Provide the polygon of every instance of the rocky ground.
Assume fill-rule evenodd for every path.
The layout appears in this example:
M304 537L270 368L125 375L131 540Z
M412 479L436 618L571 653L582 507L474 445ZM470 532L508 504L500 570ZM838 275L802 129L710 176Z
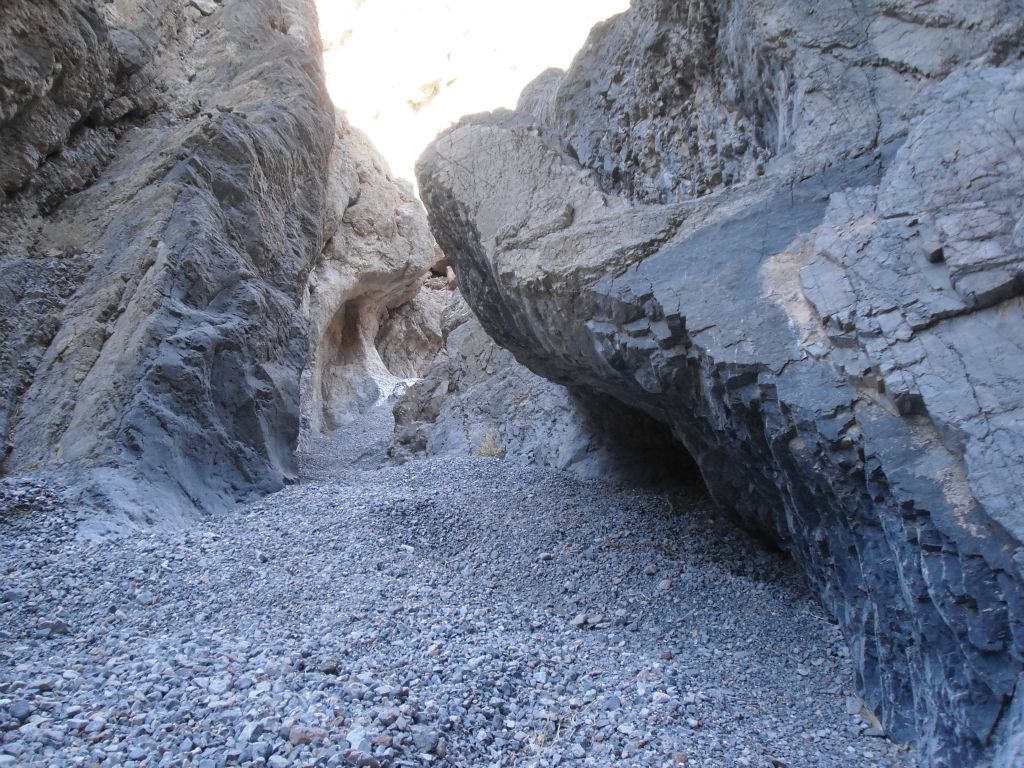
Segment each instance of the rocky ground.
M183 530L132 535L96 542L81 541L54 499L8 481L0 490L0 538L0 765L389 766L715 766L773 768L914 766L913 755L878 737L857 712L846 648L788 561L735 532L697 491L664 493L607 485L491 458L443 458L383 467L381 433L389 424L383 408L360 427L306 451L304 482L226 516ZM359 470L336 474L339 455L358 460Z

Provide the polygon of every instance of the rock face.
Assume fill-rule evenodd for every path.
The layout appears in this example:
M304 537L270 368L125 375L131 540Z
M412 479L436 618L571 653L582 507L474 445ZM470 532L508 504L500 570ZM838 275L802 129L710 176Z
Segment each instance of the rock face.
M443 298L434 291L419 292L436 254L422 206L409 188L392 179L385 163L362 134L349 127L340 113L330 169L327 231L333 232L309 277L304 303L308 326L309 348L301 385L302 435L306 440L345 424L383 397L388 396L400 380L417 376L440 347L440 314Z
M675 442L666 426L610 398L578 397L571 390L540 377L515 360L512 353L500 347L488 336L457 291L443 311L441 329L446 345L421 378L412 383L394 406L396 436L388 453L399 461L420 454L431 456L489 455L524 464L568 470L587 478L618 478L633 483L692 483L698 478L691 457Z
M853 650L863 695L894 739L915 739L935 766L972 766L990 756L1018 716L1008 714L1024 657L1024 472L1024 254L1024 67L1021 63L1024 11L1018 3L866 2L853 14L845 4L807 0L679 3L669 0L637 0L629 12L597 27L567 74L547 73L524 93L519 110L469 118L437 139L420 160L419 181L435 235L459 275L460 288L488 333L528 368L585 396L609 396L668 425L693 456L718 506L791 553L842 627Z
M5 474L54 473L84 500L121 510L137 522L166 521L225 508L240 498L274 490L295 477L293 453L300 428L300 376L312 351L313 379L331 367L319 353L325 329L348 330L336 317L342 300L361 292L337 273L365 275L363 315L370 304L384 312L412 293L434 250L410 193L397 189L364 141L336 119L324 87L315 14L310 0L47 2L16 0L0 8L0 299L0 431ZM367 245L353 266L338 267L341 246L385 233L406 250L373 272ZM400 285L381 287L388 275Z

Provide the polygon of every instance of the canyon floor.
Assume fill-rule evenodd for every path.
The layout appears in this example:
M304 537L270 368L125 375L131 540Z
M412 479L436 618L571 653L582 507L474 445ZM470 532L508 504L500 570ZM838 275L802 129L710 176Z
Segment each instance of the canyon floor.
M489 766L654 766L807 768L917 765L912 754L877 736L859 714L845 645L787 559L766 550L724 521L698 489L659 492L597 482L490 458L424 459L393 467L385 462L391 411L381 408L302 453L302 482L229 515L188 528L87 541L75 536L75 514L28 503L0 518L0 765L26 765ZM18 485L7 481L7 500L18 496Z

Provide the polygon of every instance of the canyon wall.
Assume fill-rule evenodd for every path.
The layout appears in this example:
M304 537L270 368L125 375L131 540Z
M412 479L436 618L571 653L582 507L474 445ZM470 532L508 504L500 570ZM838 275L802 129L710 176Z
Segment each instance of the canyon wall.
M396 184L370 146L335 113L324 88L319 35L312 0L133 0L54 2L15 0L0 8L0 301L0 431L3 473L60 479L79 503L115 510L137 523L164 523L224 509L242 498L274 490L295 478L294 451L300 430L300 381L334 382L308 388L311 431L351 388L329 374L351 332L373 334L384 316L415 293L435 253L422 210L410 191ZM358 311L348 302L362 295Z
M392 179L385 162L363 135L349 126L341 114L330 166L327 231L332 234L310 272L303 303L309 347L300 383L301 440L308 441L356 419L364 411L389 395L401 380L417 376L440 348L440 313L449 291L420 290L437 255L423 208L408 185Z
M399 462L418 456L486 455L517 463L566 470L587 478L617 479L634 485L699 484L699 477L691 457L673 438L667 426L609 397L577 396L572 390L538 376L491 340L457 291L451 294L441 316L442 350L418 380L410 384L394 406L396 434L388 453Z
M1024 354L1024 119L1024 8L1010 0L983 3L813 2L635 0L630 11L597 27L567 73L547 72L524 92L518 110L470 117L440 136L419 161L419 183L435 235L459 275L459 286L489 335L530 369L586 398L611 397L668 425L695 460L722 512L790 553L843 629L853 652L860 689L892 738L917 741L925 758L936 766L975 766L1010 740L1024 657Z

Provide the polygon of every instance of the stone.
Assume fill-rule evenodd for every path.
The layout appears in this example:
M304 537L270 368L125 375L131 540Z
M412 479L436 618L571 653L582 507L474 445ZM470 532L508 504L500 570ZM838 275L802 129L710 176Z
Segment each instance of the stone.
M198 10L199 10L202 15L208 16L215 12L218 8L217 0L189 0L190 4Z
M326 738L327 734L323 729L303 726L293 726L288 732L288 740L293 744L302 745L321 742Z
M611 398L664 424L695 461L712 499L740 525L789 552L839 622L850 644L865 702L895 740L915 740L935 764L971 766L991 756L1024 659L1024 584L1022 578L1024 415L1021 206L1024 201L1024 157L1006 149L1024 140L1024 126L1012 116L1024 103L1020 58L1003 44L1024 31L1024 10L1012 3L944 6L949 15L934 23L909 12L913 2L870 2L852 19L837 5L759 0L727 4L642 0L595 30L567 73L547 73L515 111L471 116L441 135L419 160L418 178L434 234L458 275L460 290L488 335L532 371L595 403Z
M47 630L53 634L62 635L68 635L71 631L70 627L64 620L45 620L40 622L38 626L42 629Z
M498 347L470 312L459 292L453 293L440 321L444 347L417 382L412 383L394 405L395 437L388 452L394 459L405 460L417 455L438 456L475 454L488 440L501 448L503 458L525 464L566 469L585 477L612 477L643 483L696 476L690 457L678 448L665 427L641 413L627 409L614 400L581 399L566 387L544 380L519 363L511 353Z
M273 746L269 743L265 741L260 741L252 746L251 751L254 758L264 759L269 762L269 760L273 755Z
M440 736L439 732L433 729L424 727L413 728L412 737L417 749L423 753L430 753L434 752L439 742Z
M212 680L209 686L210 692L216 695L222 695L232 688L233 679L231 675L222 675Z
M244 726L239 735L239 741L246 743L250 743L256 741L265 731L263 725L257 722L250 722Z
M372 753L371 737L365 728L356 727L349 730L345 738L352 750L364 753Z
M6 155L0 174L0 292L4 307L0 337L0 472L58 475L88 515L82 526L95 536L115 527L178 524L281 488L297 478L294 452L299 440L343 420L425 365L439 347L437 291L419 292L438 256L421 207L407 183L395 181L379 155L331 104L325 85L313 0L255 0L251 3L125 1L115 7L102 3L42 4L18 0L5 5L0 34L0 142ZM377 336L389 343L379 354L373 344Z
M28 719L32 711L31 705L27 701L20 699L13 702L9 708L9 714L15 719L22 722Z

